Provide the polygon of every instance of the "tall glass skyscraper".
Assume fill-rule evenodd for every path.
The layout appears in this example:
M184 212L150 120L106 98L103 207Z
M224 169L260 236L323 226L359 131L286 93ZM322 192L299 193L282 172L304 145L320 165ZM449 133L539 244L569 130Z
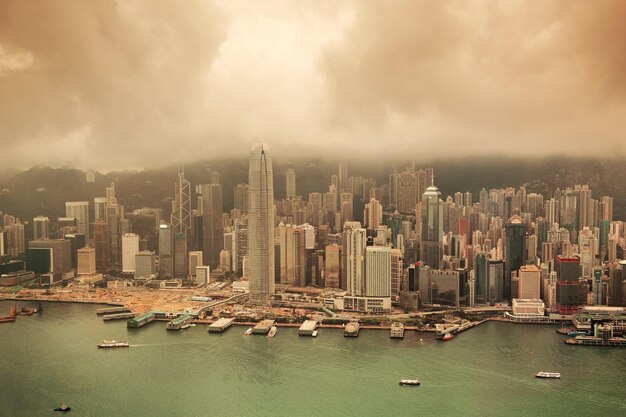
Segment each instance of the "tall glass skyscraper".
M422 206L421 245L421 250L420 259L423 264L435 269L439 269L443 253L443 203L440 198L441 194L439 190L434 184L434 180L431 179L431 186L427 188L422 197Z
M268 146L264 144L255 144L252 148L250 156L249 171L248 251L249 255L250 302L257 304L268 304L275 288L274 253L274 209L273 176L271 156Z

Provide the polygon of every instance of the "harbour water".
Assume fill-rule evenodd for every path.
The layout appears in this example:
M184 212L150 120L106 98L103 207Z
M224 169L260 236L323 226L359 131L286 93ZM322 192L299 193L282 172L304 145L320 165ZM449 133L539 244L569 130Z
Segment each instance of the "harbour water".
M626 415L626 350L619 348L567 346L552 326L537 326L490 322L463 333L450 342L438 342L430 334L405 332L405 339L390 339L388 331L365 330L356 338L344 338L341 329L320 329L318 338L298 337L298 328L279 328L277 337L243 336L245 328L235 325L222 334L208 334L207 326L199 325L180 332L167 332L163 322L156 322L139 329L127 329L125 321L104 322L94 312L100 306L72 304L45 303L43 315L20 316L15 323L0 324L0 416L45 416L53 414L52 409L64 402L72 407L71 415L96 417L121 416L273 416L569 416L609 416ZM96 344L105 339L127 340L132 347L121 349L97 349ZM541 370L561 372L561 380L535 379L534 373ZM398 381L404 378L420 378L421 387L400 387ZM0 301L0 313L9 311L11 303Z

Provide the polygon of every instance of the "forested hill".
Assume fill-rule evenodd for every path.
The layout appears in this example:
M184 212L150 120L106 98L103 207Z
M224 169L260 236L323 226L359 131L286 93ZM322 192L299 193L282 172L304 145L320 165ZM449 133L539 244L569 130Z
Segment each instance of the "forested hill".
M433 166L435 170L435 180L444 197L458 191L471 191L476 202L479 189L526 186L528 192L539 192L549 197L557 187L562 189L577 184L589 184L595 199L607 194L614 197L614 219L626 219L626 188L623 183L626 173L626 158L596 159L578 159L558 157L540 159L528 157L515 158L494 156L487 158L460 158L418 163L417 167ZM40 214L53 218L65 215L65 201L93 201L94 197L105 196L105 188L115 181L118 200L129 210L142 207L163 208L165 216L169 215L176 177L176 165L162 168L149 168L139 171L118 171L105 174L96 173L95 183L87 183L85 173L81 170L65 168L35 167L0 180L0 211L28 220ZM285 171L292 166L297 174L297 192L306 199L309 192L324 192L328 190L330 176L337 173L337 162L326 158L296 161L274 161L274 185L276 198L283 198L285 191ZM230 210L233 205L233 187L239 183L247 182L247 162L244 158L191 164L185 167L185 176L193 185L211 182L212 172L218 172L223 186L224 211ZM387 183L391 163L379 161L354 161L349 163L349 174L376 178L379 184ZM407 164L395 162L401 170Z

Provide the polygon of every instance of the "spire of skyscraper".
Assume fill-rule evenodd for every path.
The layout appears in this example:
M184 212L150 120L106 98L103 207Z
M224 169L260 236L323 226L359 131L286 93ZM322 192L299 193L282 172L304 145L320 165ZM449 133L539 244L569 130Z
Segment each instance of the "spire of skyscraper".
M272 161L268 146L264 144L255 144L251 149L249 168L249 201L248 238L250 293L250 302L257 304L268 304L274 291L274 206Z
M174 229L179 233L187 233L191 227L191 205L190 182L184 178L184 164L179 163L178 170L178 177L175 186L175 195L173 203L173 208L171 216L171 223Z

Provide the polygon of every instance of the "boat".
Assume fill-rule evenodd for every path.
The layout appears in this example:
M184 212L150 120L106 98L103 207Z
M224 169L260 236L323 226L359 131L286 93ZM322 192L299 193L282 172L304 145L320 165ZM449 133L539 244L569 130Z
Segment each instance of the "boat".
M37 309L29 308L22 307L20 314L22 315L26 315L30 316L31 315L37 311Z
M127 342L123 341L123 342L113 340L107 341L109 340L103 340L103 342L97 345L99 349L100 348L115 348L128 347L131 345Z
M11 309L10 316L0 317L0 323L9 322L14 322L15 320L15 307L14 305Z
M402 386L419 386L420 384L419 380L415 379L403 379L399 381L399 385Z
M583 336L587 336L587 333L582 331L572 331L566 334L570 337Z
M244 333L244 335L248 336L252 335L253 331L253 328L251 327L247 329Z
M561 378L561 374L557 372L549 372L541 371L535 374L535 377L540 378L556 379L560 379Z
M181 326L181 329L186 329L192 326L191 325L190 323L186 323L188 324L183 324L185 325Z
M314 330L311 335L313 337L317 337L318 333L318 331L316 330Z
M420 338L419 341L419 343L423 343L423 339Z
M71 410L71 407L70 407L65 404L64 404L60 407L54 408L54 411L65 412L67 412Z
M448 333L444 335L442 339L443 341L447 341L452 340L455 336L449 333Z
M277 332L277 328L276 326L272 326L269 331L267 335L268 338L274 338Z

